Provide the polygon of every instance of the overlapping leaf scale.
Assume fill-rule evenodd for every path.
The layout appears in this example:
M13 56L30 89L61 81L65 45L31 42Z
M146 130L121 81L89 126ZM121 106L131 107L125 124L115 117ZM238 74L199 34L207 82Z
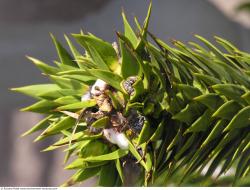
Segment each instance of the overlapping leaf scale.
M248 95L249 93L249 76L245 75L245 69L249 69L249 63L239 63L233 55L228 56L215 47L202 37L196 36L207 45L210 51L192 42L191 44L197 48L195 51L181 43L176 41L173 42L181 52L174 50L159 40L155 39L159 46L169 52L173 57L171 61L186 78L175 75L179 78L173 83L173 90L179 95L177 100L175 95L170 100L169 105L177 107L177 112L170 111L173 109L168 108L172 115L172 119L185 123L182 126L181 134L177 133L173 141L174 145L171 146L171 150L176 151L175 159L179 160L184 159L180 165L189 165L189 169L186 170L186 174L183 179L192 172L197 171L202 171L202 169L209 161L214 160L207 172L207 176L211 176L216 168L220 164L225 160L231 165L239 158L244 159L240 154L235 154L234 158L230 159L229 153L234 154L237 150L239 144L245 141L246 134L242 138L242 133L249 133L250 119ZM225 46L231 52L237 53L235 48L227 42L220 40L221 44ZM248 166L246 160L244 166L241 165L243 161L238 163L238 175L243 176L244 167ZM188 71L189 69L192 77L188 76L189 72L183 72L182 64ZM191 152L194 146L196 149L196 153ZM173 102L180 102L181 99L181 104L171 103ZM181 60L187 62L183 64ZM195 137L196 133L199 137ZM212 141L216 144L212 145ZM239 59L239 54L236 58ZM203 140L199 141L200 137ZM197 90L194 86L199 88ZM221 39L217 37L217 40Z

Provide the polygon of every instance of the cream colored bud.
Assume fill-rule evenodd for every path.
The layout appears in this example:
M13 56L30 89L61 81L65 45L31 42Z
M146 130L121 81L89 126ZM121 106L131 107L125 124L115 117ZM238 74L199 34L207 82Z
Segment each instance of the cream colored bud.
M128 149L129 145L129 144L128 140L124 134L125 133L121 133L116 130L116 129L111 128L109 129L105 129L104 128L103 133L107 140L114 144L118 145L120 149Z
M107 87L107 83L104 81L100 79L97 79L95 83L92 87L90 92L93 96L97 96L101 94L101 92L103 92Z

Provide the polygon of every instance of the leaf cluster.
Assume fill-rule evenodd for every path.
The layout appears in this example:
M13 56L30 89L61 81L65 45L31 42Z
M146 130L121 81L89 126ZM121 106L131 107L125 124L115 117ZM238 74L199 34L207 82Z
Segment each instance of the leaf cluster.
M218 178L232 168L235 168L234 177L230 182L235 185L241 177L246 177L250 171L250 54L241 51L228 41L219 37L215 37L218 47L199 35L195 35L199 43L191 42L187 45L174 39L171 45L166 44L148 31L148 27L151 8L151 3L147 15L142 27L135 17L137 31L133 30L123 12L124 33L117 32L118 48L109 43L89 33L72 34L72 38L85 49L84 53L78 50L67 36L65 37L70 50L69 53L53 35L52 38L57 50L59 60L52 66L34 58L27 57L51 80L51 84L39 84L16 88L13 90L35 98L38 102L21 110L41 113L48 116L23 135L27 135L38 131L42 131L35 141L42 140L51 136L56 136L60 139L43 151L48 151L63 147L66 153L65 162L72 156L76 159L67 165L65 169L73 169L77 172L63 185L68 186L85 180L93 176L99 176L99 186L122 186L125 180L123 170L127 162L132 160L133 164L139 167L140 175L137 185L167 185L170 179L181 171L182 175L178 179L178 183L184 183L192 175L197 175L210 180L216 170L220 165L220 171L216 178ZM113 109L120 112L126 117L135 111L144 116L145 120L139 133L131 136L131 129L124 130L129 142L129 150L124 150L106 140L102 132L94 134L88 129L87 122L80 116L84 111L91 108L98 109L98 102L93 98L81 102L81 96L89 92L91 87L98 78L104 81L113 88L105 92L110 98ZM94 122L93 127L102 129L108 127L110 119L106 116ZM131 93L124 84L132 78L137 78L130 88L132 89Z

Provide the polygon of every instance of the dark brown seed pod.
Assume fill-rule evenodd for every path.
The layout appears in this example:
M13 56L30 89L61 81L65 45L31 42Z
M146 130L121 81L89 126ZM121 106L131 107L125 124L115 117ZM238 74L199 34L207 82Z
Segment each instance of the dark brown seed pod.
M128 78L128 79L124 81L122 85L123 85L124 88L129 95L133 95L134 93L133 83L134 84L136 82L137 78L136 76L132 76Z
M121 114L123 113L118 112L116 113L115 113L110 116L110 120L112 127L115 127L120 129L121 131L123 127L126 126L127 122L127 119Z
M145 116L144 116L137 112L133 112L131 113L133 114L129 115L128 120L128 127L134 131L132 132L136 132L134 133L139 134L142 129L143 126L146 119Z

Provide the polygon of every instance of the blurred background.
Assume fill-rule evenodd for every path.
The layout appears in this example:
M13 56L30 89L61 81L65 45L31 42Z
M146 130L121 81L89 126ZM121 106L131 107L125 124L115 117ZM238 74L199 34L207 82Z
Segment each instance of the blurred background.
M37 143L32 142L36 134L22 139L20 135L43 117L40 115L29 113L21 113L17 110L32 103L32 99L9 91L8 88L15 87L36 83L42 83L47 81L34 66L25 57L26 54L40 59L48 63L57 59L56 55L56 51L49 36L49 32L53 33L58 39L64 43L63 34L79 33L80 29L90 32L110 42L116 41L115 30L122 30L122 20L120 14L122 7L132 22L135 14L142 23L147 11L148 1L144 0L73 0L0 0L0 186L57 186L63 183L72 173L67 171L63 171L63 154L60 150L58 151L43 153L39 152L48 145L52 139ZM153 7L149 30L165 41L174 38L186 42L193 39L192 34L197 33L211 40L215 34L231 41L241 49L250 52L250 17L247 11L236 11L236 9L243 0L153 0ZM92 186L94 182L89 181L82 185Z

